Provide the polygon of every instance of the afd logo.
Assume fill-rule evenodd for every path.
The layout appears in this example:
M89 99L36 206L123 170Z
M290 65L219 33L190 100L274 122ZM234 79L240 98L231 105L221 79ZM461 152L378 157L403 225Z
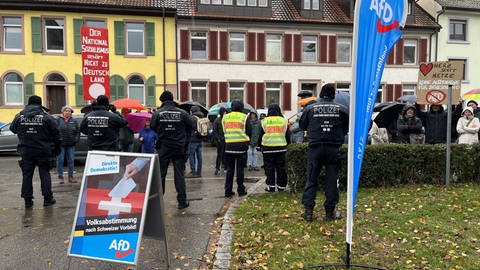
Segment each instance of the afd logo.
M371 0L370 9L371 10L375 11L376 14L378 18L376 28L377 28L377 32L381 33L385 33L395 29L399 29L399 23L397 20L393 20L393 10L390 4L385 0Z
M132 253L133 253L134 249L130 247L130 243L126 240L120 240L118 241L115 239L114 238L109 247L109 250L113 250L112 249L116 251L114 255L116 259L117 258L122 258Z

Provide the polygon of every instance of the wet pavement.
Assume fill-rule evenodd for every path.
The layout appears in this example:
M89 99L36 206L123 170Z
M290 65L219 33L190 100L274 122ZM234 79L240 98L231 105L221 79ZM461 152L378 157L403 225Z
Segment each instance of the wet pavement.
M21 185L21 174L18 164L19 156L1 155L0 160L0 234L0 269L111 269L128 269L128 265L72 257L68 257L67 252L81 183L59 185L55 173L52 169L52 187L57 203L49 207L44 207L37 170L34 179L34 207L25 211L23 199L19 197ZM199 269L206 264L202 258L213 233L215 220L225 212L223 206L233 201L223 197L224 174L214 177L214 165L216 153L215 147L203 145L203 177L186 179L187 195L191 206L183 210L177 210L176 194L173 183L173 167L169 168L164 199L165 221L170 269ZM136 269L166 269L165 242L143 237ZM245 171L247 189L264 176L263 171ZM83 172L83 166L75 166L76 177L79 181ZM258 164L262 164L260 153ZM186 173L190 172L188 163Z

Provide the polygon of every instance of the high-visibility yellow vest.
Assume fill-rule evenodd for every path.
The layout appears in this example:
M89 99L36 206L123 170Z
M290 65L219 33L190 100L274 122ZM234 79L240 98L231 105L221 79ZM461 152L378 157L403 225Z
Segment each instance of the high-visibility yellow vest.
M247 115L243 113L239 112L230 112L223 117L222 121L222 125L224 133L225 142L228 143L243 142L247 142L250 140L246 133L246 127Z
M261 122L262 127L265 133L262 139L262 146L269 146L271 147L276 146L286 146L287 142L285 136L287 129L287 121L284 117L278 116L271 116L263 119Z

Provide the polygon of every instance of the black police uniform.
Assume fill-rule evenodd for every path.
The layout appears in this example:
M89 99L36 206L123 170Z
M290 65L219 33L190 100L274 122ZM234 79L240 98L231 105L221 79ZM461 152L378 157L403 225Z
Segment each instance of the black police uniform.
M53 194L51 189L50 162L53 149L55 154L59 152L61 141L60 136L55 119L44 111L41 105L27 105L14 119L10 126L10 130L17 135L19 139L18 150L22 158L19 162L23 176L21 192L21 197L24 198L26 207L31 207L33 204L33 189L32 180L34 172L36 166L38 166L41 183L41 188L44 199L44 206L49 205L54 203Z
M100 150L113 151L117 150L119 129L129 124L126 120L117 114L107 111L106 107L102 105L92 106L93 111L87 114L81 123L80 130L82 133L87 135L87 143L90 150Z
M188 205L186 199L186 188L184 175L185 173L185 165L190 135L193 129L193 125L188 114L184 110L177 108L173 101L164 101L162 107L153 114L151 121L151 128L157 133L158 137L156 146L160 162L161 177L163 190L165 193L165 180L170 160L172 160L174 169L174 182L177 193L177 199L179 208L184 208Z
M327 219L334 217L334 210L339 198L337 182L338 166L339 163L338 156L339 149L344 140L344 137L348 130L348 115L345 107L334 102L332 99L322 99L316 103L307 107L302 115L299 123L301 128L307 131L307 140L309 144L307 171L307 181L302 199L305 209L311 211L315 206L315 201L319 174L324 165L326 171L325 192L326 198L324 203L324 207L327 215Z

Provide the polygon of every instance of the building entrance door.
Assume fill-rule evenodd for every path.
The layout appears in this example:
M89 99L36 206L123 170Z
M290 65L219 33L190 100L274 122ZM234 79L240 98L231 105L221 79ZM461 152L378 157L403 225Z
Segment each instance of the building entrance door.
M66 105L66 99L65 86L47 86L46 97L47 100L46 104L48 109L50 109L50 114L57 114L61 113L61 108Z

